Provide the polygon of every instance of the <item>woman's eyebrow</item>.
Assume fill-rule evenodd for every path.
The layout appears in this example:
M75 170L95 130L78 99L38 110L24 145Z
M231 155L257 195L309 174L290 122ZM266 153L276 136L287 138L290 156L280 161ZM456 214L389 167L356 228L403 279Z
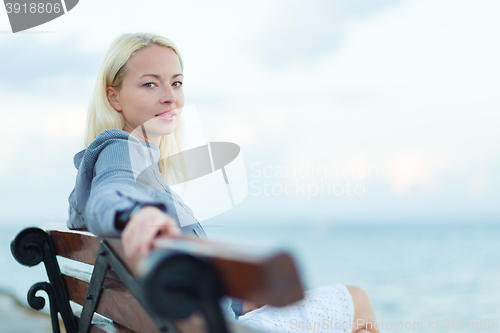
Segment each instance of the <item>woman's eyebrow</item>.
M160 76L156 74L145 74L140 77L141 78L147 76L152 76L158 79L160 79Z
M141 78L147 76L152 76L158 79L162 78L161 77L160 75L154 74L145 74L140 77ZM176 74L172 76L172 79L177 77L179 76L183 76L183 74L181 73L177 74Z

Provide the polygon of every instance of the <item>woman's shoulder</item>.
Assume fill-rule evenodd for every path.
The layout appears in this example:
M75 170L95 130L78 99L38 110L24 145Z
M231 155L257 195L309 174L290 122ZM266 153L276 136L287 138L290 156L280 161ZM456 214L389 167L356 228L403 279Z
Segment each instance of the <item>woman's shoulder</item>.
M159 147L153 144L146 146L144 141L141 141L128 132L116 128L112 128L99 133L89 146L75 155L73 161L77 169L83 168L88 172L90 177L92 178L96 164L100 164L106 166L118 166L137 169L144 169L145 157L151 156L157 161L160 155Z
M111 164L116 163L120 164L122 160L128 161L130 154L135 155L136 150L144 154L141 142L130 133L120 129L112 128L99 133L89 146L85 149L77 153L74 157L74 164L77 169L79 169L83 166L91 175L93 173L94 167L98 160L99 159L106 159L106 164ZM159 154L159 148L154 145L150 145L158 151L155 155Z
M112 129L108 129L98 134L96 137L88 147L87 149L91 149L99 146L106 143L112 142L129 141L127 140L135 141L139 141L134 136L127 132L121 129L113 128Z
M109 145L113 145L115 148L119 147L123 147L129 150L133 150L135 148L139 148L141 151L145 149L150 150L159 151L159 147L153 143L140 140L130 133L120 129L112 128L114 129L108 129L98 134L91 144L87 147L86 152L87 154L91 152L99 152Z
M95 164L102 150L106 147L110 145L117 145L122 146L128 143L130 133L120 129L112 128L114 129L108 129L104 131L97 135L95 139L91 142L87 148L77 153L74 157L74 161L75 167L79 168L82 161L88 166Z

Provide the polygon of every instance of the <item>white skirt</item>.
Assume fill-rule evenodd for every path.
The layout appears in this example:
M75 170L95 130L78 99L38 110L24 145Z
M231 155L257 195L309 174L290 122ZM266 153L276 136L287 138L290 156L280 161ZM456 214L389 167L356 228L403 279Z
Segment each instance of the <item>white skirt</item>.
M321 287L305 291L304 299L283 307L275 307L267 305L255 310L253 310L239 317L238 322L244 325L264 332L283 333L287 332L330 333L351 333L354 314L354 307L352 297L345 285L338 284Z

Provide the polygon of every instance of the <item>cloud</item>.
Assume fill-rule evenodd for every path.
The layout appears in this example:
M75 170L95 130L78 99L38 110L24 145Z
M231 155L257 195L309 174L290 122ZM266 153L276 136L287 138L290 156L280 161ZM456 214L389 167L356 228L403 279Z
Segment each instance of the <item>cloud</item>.
M44 80L56 77L74 77L81 81L85 80L97 73L101 60L101 56L82 52L72 40L61 40L56 43L45 43L38 35L27 35L20 38L11 38L6 42L2 43L1 47L3 51L0 64L0 85L4 90L21 91L34 91L38 83Z
M313 63L322 56L336 50L342 43L344 39L345 27L349 20L368 16L395 5L401 2L400 0L384 0L380 1L364 0L339 0L333 1L322 0L313 2L297 1L290 1L274 2L274 7L268 13L266 18L267 24L260 26L260 30L255 35L254 42L243 48L248 52L271 67L280 67L291 62L308 62Z
M445 156L428 156L428 154L411 151L402 151L395 156L387 160L384 174L391 184L394 192L397 196L406 196L412 189L417 188L426 194L436 194L440 189L440 184L438 181L438 175L448 167Z

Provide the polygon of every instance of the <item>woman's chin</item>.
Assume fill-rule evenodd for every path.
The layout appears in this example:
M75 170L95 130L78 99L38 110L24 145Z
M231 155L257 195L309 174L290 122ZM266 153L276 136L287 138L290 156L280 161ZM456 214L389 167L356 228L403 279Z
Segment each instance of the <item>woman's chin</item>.
M178 121L167 122L163 120L159 119L152 119L144 123L144 129L148 137L156 137L169 135L174 132ZM142 135L142 129L143 128L139 127L134 131L139 131Z

